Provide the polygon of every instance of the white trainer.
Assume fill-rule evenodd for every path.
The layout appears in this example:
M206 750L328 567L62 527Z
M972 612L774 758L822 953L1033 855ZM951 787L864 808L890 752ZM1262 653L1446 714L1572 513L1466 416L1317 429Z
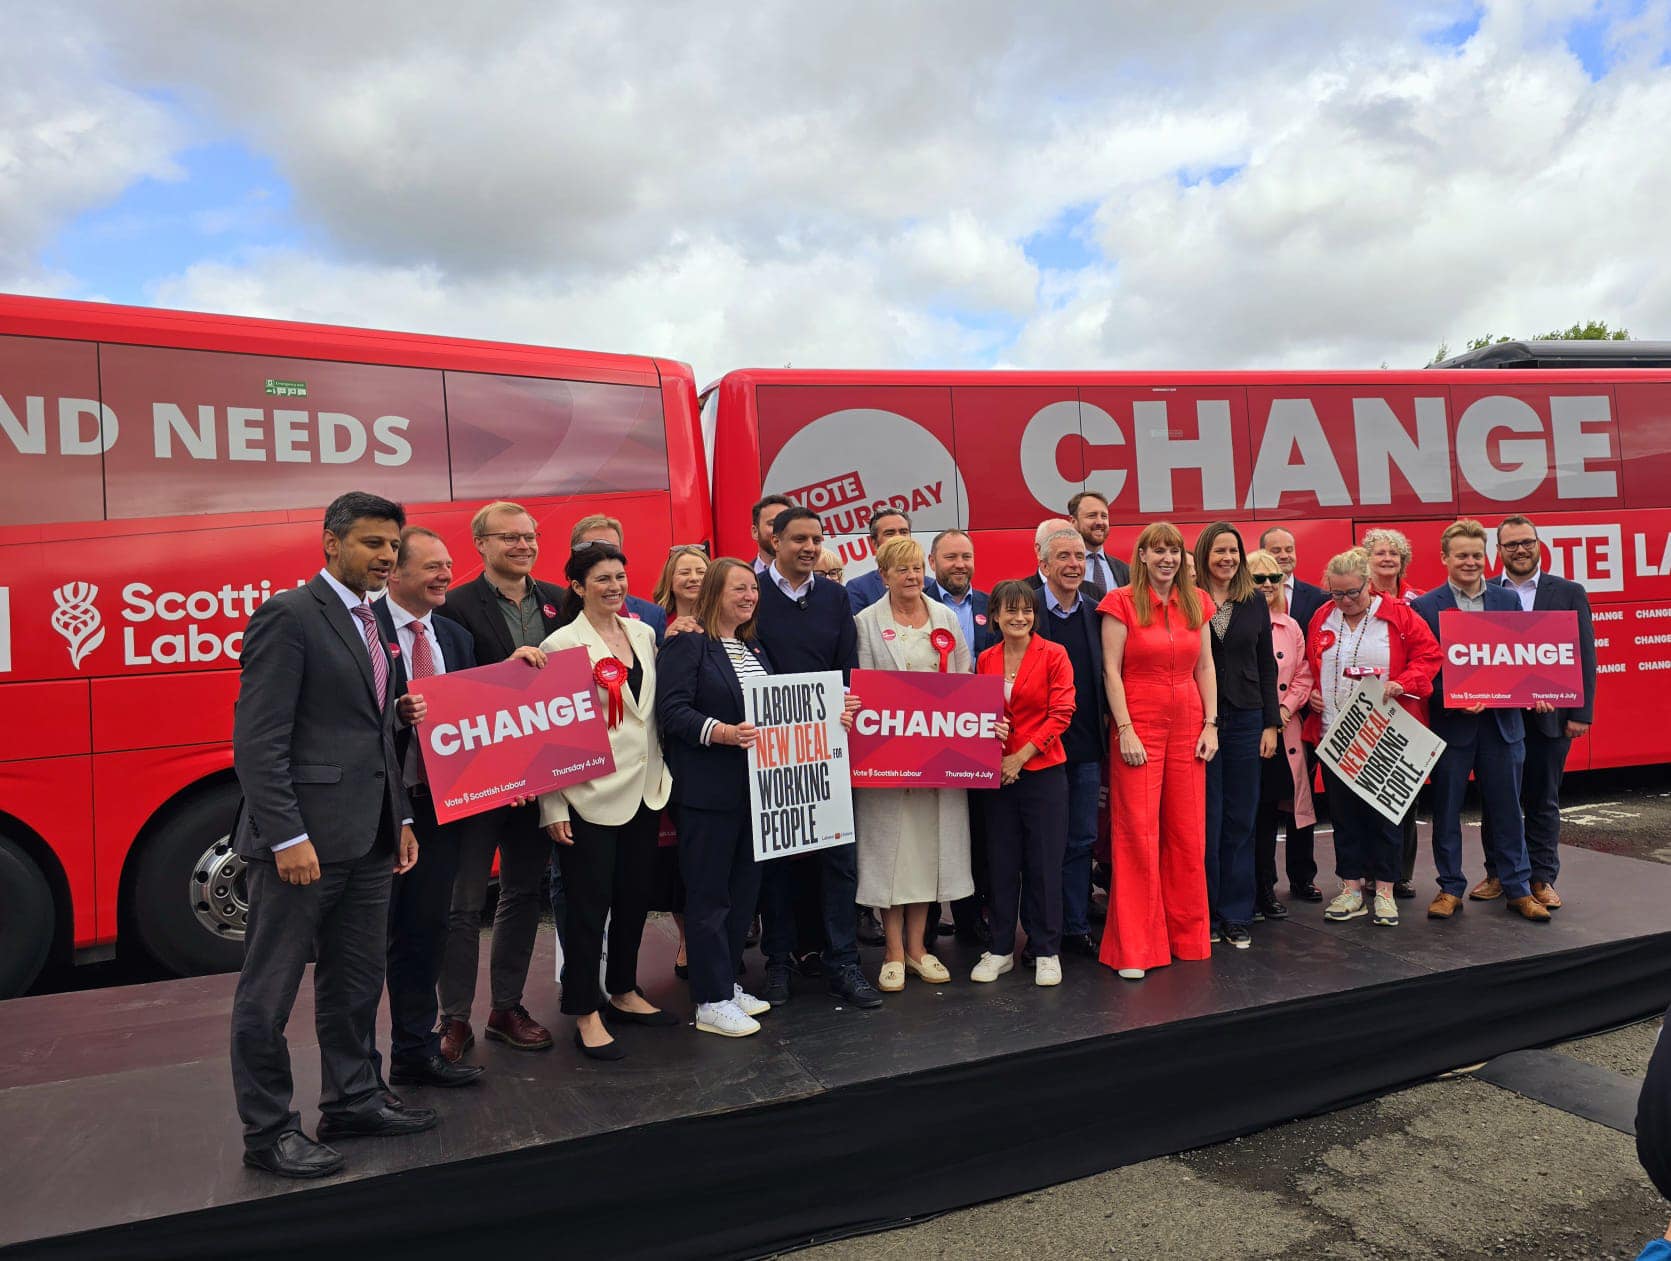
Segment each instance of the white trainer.
M759 1032L761 1027L757 1020L746 1014L732 999L723 1002L698 1004L696 1015L696 1026L697 1030L729 1037L745 1037Z
M763 1000L743 990L740 984L734 984L734 994L732 1002L748 1017L756 1017L771 1011L771 1005Z
M1118 974L1122 979L1131 980L1143 980L1146 974L1145 969L1133 968L1124 968L1118 970Z
M1061 968L1058 956L1038 957L1035 964L1035 985L1040 986L1055 986L1061 984Z
M993 982L1000 976L1011 971L1014 966L1014 954L996 955L984 951L971 973L971 980L975 982Z

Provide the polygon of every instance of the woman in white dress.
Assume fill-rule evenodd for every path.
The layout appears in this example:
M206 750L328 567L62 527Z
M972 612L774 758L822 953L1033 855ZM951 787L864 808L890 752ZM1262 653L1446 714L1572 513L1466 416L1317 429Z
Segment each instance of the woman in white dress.
M928 915L940 902L969 896L973 891L967 794L963 789L864 789L854 793L859 905L880 908L886 941L878 988L891 992L903 989L907 970L933 984L951 980L949 971L923 944ZM859 666L864 669L937 672L943 658L933 639L937 632L952 639L944 668L959 673L972 672L971 656L953 611L923 595L925 564L922 547L906 535L885 542L876 559L887 595L856 616Z

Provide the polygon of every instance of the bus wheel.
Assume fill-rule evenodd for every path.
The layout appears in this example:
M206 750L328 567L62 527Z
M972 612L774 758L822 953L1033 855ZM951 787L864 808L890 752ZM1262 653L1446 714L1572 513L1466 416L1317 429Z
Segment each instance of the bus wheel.
M55 910L50 887L38 867L26 853L4 837L0 837L0 999L14 997L26 991L36 978L49 957L54 938Z
M248 907L245 861L232 850L230 833L240 795L236 784L221 784L192 797L161 822L139 856L134 880L130 920L145 951L162 966L182 976L238 970L241 964Z

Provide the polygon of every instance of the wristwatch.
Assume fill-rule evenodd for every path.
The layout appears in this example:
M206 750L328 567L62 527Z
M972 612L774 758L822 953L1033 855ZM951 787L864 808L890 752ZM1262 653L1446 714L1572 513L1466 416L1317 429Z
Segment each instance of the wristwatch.
M1205 725L1215 728L1219 727L1219 720L1216 716L1205 719Z

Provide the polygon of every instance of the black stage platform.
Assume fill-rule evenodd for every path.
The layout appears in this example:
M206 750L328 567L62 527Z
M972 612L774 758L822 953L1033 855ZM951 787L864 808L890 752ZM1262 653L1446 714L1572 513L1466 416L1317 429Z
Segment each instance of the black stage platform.
M531 985L532 1012L561 1025L555 1050L530 1056L487 1043L472 1053L490 1072L479 1090L413 1092L443 1110L443 1126L416 1139L345 1141L350 1171L324 1183L286 1183L244 1170L226 1059L232 976L15 1000L0 1009L0 1255L155 1257L425 1256L533 1245L541 1255L695 1257L747 1255L944 1210L1233 1137L1493 1057L1655 1014L1671 1002L1671 867L1568 848L1560 887L1569 904L1548 927L1521 922L1498 904L1473 903L1452 923L1424 919L1430 876L1398 929L1322 922L1320 905L1302 904L1290 921L1256 927L1254 949L1157 971L1139 985L1072 958L1059 989L1037 989L1022 968L986 987L966 981L973 957L958 947L942 952L957 979L943 988L914 983L877 1013L838 1009L811 981L751 1039L734 1041L678 1030L626 1029L624 1063L593 1065L574 1053L549 980ZM642 978L652 997L689 1012L684 989L670 974L670 922L649 931ZM301 1102L317 1098L317 1061L305 999L292 1022ZM536 967L549 978L550 947Z

